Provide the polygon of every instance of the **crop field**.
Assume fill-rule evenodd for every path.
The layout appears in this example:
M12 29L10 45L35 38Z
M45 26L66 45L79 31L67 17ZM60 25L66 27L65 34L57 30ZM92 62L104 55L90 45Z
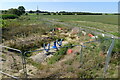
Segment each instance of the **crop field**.
M27 69L28 78L117 78L119 74L118 73L118 65L120 61L118 60L120 51L119 49L120 47L119 40L117 39L120 35L118 31L118 16L116 15L48 15L38 14L40 15L33 14L29 14L27 15L23 15L17 18L13 19L0 19L2 28L2 45L10 47L21 50L23 53L27 51L31 51L27 54L23 56L25 56ZM2 65L7 69L4 69L5 72L17 77L23 77L22 66L19 66L20 63L22 65L20 56L16 54L17 53L11 51L11 52L4 50L0 56L6 64ZM48 55L44 54L48 52L44 50L40 51L39 50L41 49L45 49L43 47L44 42L46 44L50 43L51 48L55 40L61 40L59 39L63 39L62 46L64 48L58 48L58 50L54 49L49 50L50 53ZM113 39L110 38L113 36L115 36L114 47L112 51L110 61L105 75L103 75L104 71L104 68L106 64L106 58L108 55L108 50L112 43ZM15 68L16 70L15 72L13 68L9 69L8 65L13 65L14 63L16 66ZM99 40L100 39L101 41L89 43L90 44L82 44L89 41ZM93 38L89 37L89 34L93 34L94 36L98 36L98 38ZM104 38L101 34L103 33L107 35ZM82 46L73 46L73 47L70 45L84 45ZM13 56L17 56L18 58L13 59L12 60ZM3 75L2 77L4 78L8 77ZM111 39L103 41L107 38ZM73 50L70 53L69 50ZM5 57L9 56L9 59ZM69 46L70 47L65 47L65 46ZM38 50L38 51L34 51L34 50ZM15 60L17 63L15 64ZM82 32L83 30L84 34Z

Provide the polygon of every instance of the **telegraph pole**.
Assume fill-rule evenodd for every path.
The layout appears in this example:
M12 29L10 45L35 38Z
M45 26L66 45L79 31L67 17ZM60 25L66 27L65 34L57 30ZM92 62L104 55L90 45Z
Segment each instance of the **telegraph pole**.
M36 14L39 15L39 13L38 10L39 12L38 6L37 4L37 7Z

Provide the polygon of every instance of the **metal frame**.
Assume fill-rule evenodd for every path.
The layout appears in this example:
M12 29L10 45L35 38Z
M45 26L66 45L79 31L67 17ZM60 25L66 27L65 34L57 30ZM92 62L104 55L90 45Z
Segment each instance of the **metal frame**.
M22 57L23 70L24 72L25 78L27 78L27 72L26 65L25 54L28 53L33 52L42 51L46 49L43 49L31 51L22 52L22 51L17 49L8 47L6 46L2 46L2 47L16 51L20 53L21 53ZM106 60L106 65L104 69L104 75L107 69L108 64L109 64L111 52L113 48L114 44L113 46L115 38L112 42L110 47L108 53ZM91 41L83 43L83 45L72 45L73 46L81 46L80 54L81 60L81 65L82 63L82 55L83 57L82 48L87 46L84 46L84 44L87 44L93 42L98 42L102 40L93 40L95 41ZM57 48L71 47L69 46L67 46L61 47L61 46ZM103 39L105 40L114 39L112 38L106 38L108 39ZM55 49L53 48L49 48L49 50L51 49ZM111 48L112 48L112 49L111 50Z
M114 45L115 39L113 39L111 44L107 52L107 55L105 63L104 72L103 77L105 77L106 72L108 68L108 65L110 61L112 51L114 47Z
M25 78L27 78L27 74L26 63L24 54L21 50L9 47L5 46L1 46L0 44L1 47L8 49L13 50L20 53L21 55L23 67L23 71L24 71Z

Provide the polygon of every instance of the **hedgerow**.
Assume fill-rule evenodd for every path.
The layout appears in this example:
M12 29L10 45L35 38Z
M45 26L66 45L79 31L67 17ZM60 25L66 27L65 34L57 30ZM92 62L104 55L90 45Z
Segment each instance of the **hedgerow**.
M18 16L13 14L2 14L2 19L13 19L18 18Z

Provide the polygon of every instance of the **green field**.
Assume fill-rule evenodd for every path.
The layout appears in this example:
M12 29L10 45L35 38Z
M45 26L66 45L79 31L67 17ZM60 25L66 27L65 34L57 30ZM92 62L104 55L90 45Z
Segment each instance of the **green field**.
M45 15L40 17L46 18L57 19L61 21L66 21L64 22L69 21L85 21L98 22L106 24L110 24L117 25L118 23L118 15Z
M118 36L118 16L116 15L45 15L41 16L40 14L40 18L45 18L49 20L53 20L58 22L67 23L74 26L80 26L78 27L85 26L87 27L85 28L92 27L88 29L92 30L94 30L98 31L96 29L98 29L102 30L106 33L108 33L112 34L116 36ZM95 29L91 29L93 28L97 28Z

